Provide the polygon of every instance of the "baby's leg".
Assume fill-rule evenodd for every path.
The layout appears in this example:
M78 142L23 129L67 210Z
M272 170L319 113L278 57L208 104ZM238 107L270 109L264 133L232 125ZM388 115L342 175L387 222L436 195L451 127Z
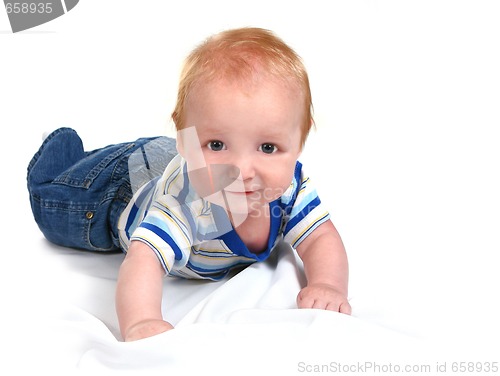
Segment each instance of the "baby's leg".
M97 251L109 251L118 249L112 238L108 218L110 206L123 181L124 176L129 176L124 168L121 174L117 173L117 164L125 158L125 154L134 148L134 143L127 143L112 145L86 153L81 140L75 131L69 128L60 128L49 135L31 161L28 167L27 181L31 206L34 217L41 231L49 241L62 246Z
M143 138L130 142L108 145L102 148L85 152L80 138L76 132L69 128L60 128L49 135L31 161L28 167L27 181L33 215L41 231L49 241L62 246L95 251L114 251L119 249L116 227L119 216L132 197L133 189L129 169L133 168L134 181L140 182L161 175L162 171L175 152L175 140L158 137Z

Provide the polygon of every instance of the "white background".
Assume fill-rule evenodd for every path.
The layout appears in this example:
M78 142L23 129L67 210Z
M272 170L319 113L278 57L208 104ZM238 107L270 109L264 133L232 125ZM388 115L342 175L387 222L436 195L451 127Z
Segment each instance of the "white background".
M23 313L30 312L28 320L37 320L29 289L41 278L51 279L49 271L55 260L40 257L24 238L41 239L30 212L25 180L26 166L40 144L42 134L64 125L77 129L87 149L146 136L174 133L169 117L174 106L179 70L185 54L210 34L232 27L257 26L273 30L301 54L310 75L317 128L310 136L302 158L344 240L349 255L351 275L350 294L355 316L415 336L447 338L451 344L461 340L478 350L499 348L498 263L500 218L499 148L500 108L500 4L496 1L303 1L172 1L82 0L72 11L53 21L21 33L12 34L6 13L0 10L0 123L3 135L1 152L3 256L0 261L3 322L11 336L23 331Z

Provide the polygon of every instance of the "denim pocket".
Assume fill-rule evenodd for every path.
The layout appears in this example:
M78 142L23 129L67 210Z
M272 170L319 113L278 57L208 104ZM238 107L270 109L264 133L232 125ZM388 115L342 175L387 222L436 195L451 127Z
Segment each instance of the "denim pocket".
M119 248L113 243L112 232L108 219L108 214L111 208L112 200L107 200L102 202L92 210L92 208L88 208L84 213L81 213L79 220L84 221L83 226L82 225L84 241L86 245L84 248L95 251L109 251L116 250Z

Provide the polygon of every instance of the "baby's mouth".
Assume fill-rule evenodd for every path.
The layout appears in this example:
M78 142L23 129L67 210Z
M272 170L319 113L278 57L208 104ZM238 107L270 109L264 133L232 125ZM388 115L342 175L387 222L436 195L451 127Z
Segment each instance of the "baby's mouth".
M228 191L226 190L227 193L235 194L240 195L247 195L247 196L252 194L256 191Z

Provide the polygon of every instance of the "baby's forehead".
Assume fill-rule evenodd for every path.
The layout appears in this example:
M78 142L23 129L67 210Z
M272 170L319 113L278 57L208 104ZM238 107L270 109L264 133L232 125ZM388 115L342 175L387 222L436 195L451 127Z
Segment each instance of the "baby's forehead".
M305 101L305 96L303 92L302 87L299 83L294 80L268 74L255 74L251 76L241 77L215 77L205 78L201 77L192 85L189 96L199 94L208 95L211 93L215 95L219 92L236 92L250 95L262 88L272 86L288 96L292 98L299 98Z

